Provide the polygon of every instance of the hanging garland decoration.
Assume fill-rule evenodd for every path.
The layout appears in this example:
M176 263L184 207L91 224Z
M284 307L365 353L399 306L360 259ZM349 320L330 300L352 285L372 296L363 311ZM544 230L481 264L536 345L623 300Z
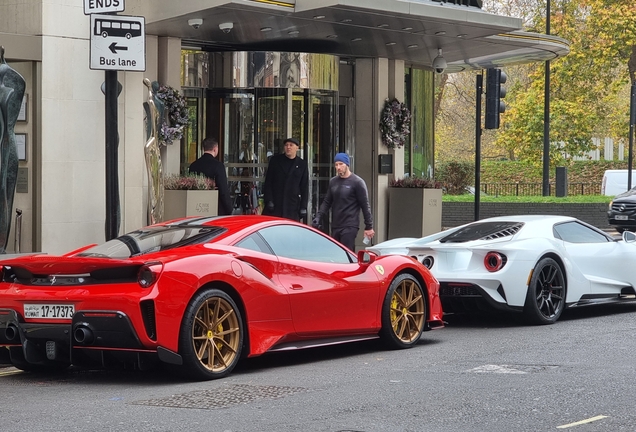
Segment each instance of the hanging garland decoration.
M172 144L175 141L179 141L183 136L184 130L190 123L189 112L185 97L178 93L179 91L170 86L165 85L161 85L156 95L158 99L162 100L165 103L163 119L159 133L159 140L161 144L166 145Z
M382 137L382 141L388 148L401 148L405 143L407 138L410 133L411 113L404 103L400 103L396 98L390 101L387 97L381 116L380 125L379 124Z

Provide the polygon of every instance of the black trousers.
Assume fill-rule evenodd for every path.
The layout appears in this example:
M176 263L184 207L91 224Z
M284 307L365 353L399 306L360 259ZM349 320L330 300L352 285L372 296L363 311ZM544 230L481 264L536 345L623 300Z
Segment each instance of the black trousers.
M355 241L359 228L349 227L344 227L342 228L337 228L332 230L332 237L344 245L348 248L353 252L355 252Z

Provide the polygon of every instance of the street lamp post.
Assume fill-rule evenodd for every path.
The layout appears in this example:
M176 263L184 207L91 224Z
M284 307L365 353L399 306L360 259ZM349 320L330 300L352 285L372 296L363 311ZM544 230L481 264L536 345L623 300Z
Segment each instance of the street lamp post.
M542 192L543 196L550 196L550 190L549 180L550 170L550 120L549 116L550 112L550 62L549 60L545 62L545 83L544 106L544 132L543 155L543 183ZM550 35L550 0L547 0L546 5L546 34Z
M632 189L632 180L633 150L634 132L634 128L636 125L636 82L632 82L630 96L630 111L629 134L628 159L628 190Z

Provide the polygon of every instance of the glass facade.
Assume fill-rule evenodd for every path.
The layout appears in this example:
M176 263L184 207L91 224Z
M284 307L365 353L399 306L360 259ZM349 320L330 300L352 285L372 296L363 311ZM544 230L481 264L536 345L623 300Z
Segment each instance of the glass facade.
M220 145L220 157L226 167L236 214L260 214L263 208L262 191L269 159L273 155L282 152L285 138L294 137L300 141L299 156L308 162L310 173L310 199L308 210L310 217L325 196L329 180L333 174L332 161L337 149L338 123L338 57L319 54L255 52L235 53L208 53L183 50L182 55L182 82L192 115L198 117L187 132L182 144L181 165L183 173L200 154L199 144L205 136L218 137ZM214 87L202 88L197 86L202 83L213 83ZM218 76L229 70L229 76ZM219 71L210 77L210 70ZM220 82L225 86L217 87Z
M210 53L199 51L184 49L182 50L181 73L181 78L182 86L186 87L207 88L210 83Z
M220 145L219 157L225 164L236 214L260 214L263 208L262 193L269 159L272 155L283 152L284 139L294 137L300 142L299 156L307 161L310 171L310 199L308 205L308 216L312 218L326 195L329 180L334 175L333 158L338 151L346 151L354 158L356 150L352 140L343 142L344 136L355 137L354 123L355 101L351 98L339 98L339 59L333 56L318 54L262 52L203 52L182 50L182 87L187 98L192 120L181 146L181 169L185 174L189 165L201 154L200 143L207 136L218 137ZM411 134L404 148L404 173L434 179L434 72L406 67L405 72L404 101L412 112Z
M412 68L406 68L405 73L405 92L404 99L412 114L411 133L409 142L405 145L404 164L404 173L412 175L429 178L434 178L434 73L431 71Z

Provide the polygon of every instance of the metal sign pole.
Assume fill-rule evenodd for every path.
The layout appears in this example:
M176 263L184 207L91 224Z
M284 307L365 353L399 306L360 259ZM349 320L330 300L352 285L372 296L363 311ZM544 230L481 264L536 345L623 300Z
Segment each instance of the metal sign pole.
M106 210L105 237L107 241L116 238L118 235L119 222L118 213L119 196L118 191L118 110L117 103L118 91L117 70L109 70L105 72L105 82L104 86L105 100L105 152Z
M476 75L476 117L475 162L475 183L474 188L475 192L474 199L474 220L477 221L480 219L479 208L480 210L480 172L481 166L480 162L481 156L481 136L482 132L481 123L481 118L483 82L483 74Z
M633 160L632 162L633 154L634 130L636 123L636 82L633 82L631 87L630 102L630 115L629 136L628 159L628 190L632 189L632 170Z
M543 149L543 156L542 195L545 196L550 196L550 185L549 181L550 173L550 62L549 60L545 62L545 78L544 101L544 126ZM550 6L551 0L548 0L546 4L546 34L550 35Z

